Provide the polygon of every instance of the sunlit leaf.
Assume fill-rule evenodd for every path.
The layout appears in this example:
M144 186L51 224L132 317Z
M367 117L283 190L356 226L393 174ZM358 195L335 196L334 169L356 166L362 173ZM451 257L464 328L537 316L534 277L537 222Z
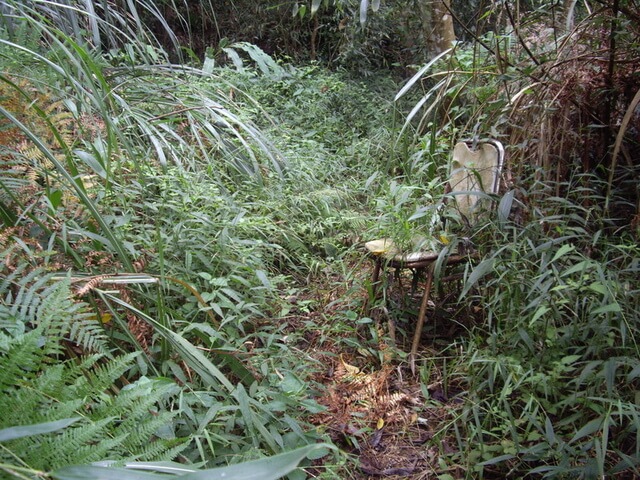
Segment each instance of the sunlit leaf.
M360 23L363 27L366 23L367 17L367 12L369 5L369 0L361 0L360 9Z
M398 100L411 89L412 86L421 79L425 72L429 70L436 62L446 55L450 53L452 49L448 49L435 57L425 65L415 74L409 80L400 90L395 96L394 101Z
M311 16L315 15L319 8L322 1L323 0L312 0L311 7L311 12L310 10Z

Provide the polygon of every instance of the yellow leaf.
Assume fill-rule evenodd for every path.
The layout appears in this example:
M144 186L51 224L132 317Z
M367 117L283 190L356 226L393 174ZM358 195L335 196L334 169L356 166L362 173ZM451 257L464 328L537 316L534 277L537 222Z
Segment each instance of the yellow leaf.
M340 358L341 362L347 373L347 374L354 375L360 373L360 369L359 368L346 363L343 358L341 353Z
M383 428L385 423L383 418L379 418L377 422L377 424L376 429L379 430Z

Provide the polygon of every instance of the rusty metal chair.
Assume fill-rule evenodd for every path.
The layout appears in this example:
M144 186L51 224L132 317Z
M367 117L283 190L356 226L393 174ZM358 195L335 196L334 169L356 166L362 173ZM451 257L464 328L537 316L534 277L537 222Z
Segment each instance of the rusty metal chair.
M448 183L450 192L445 196L449 201L449 205L453 203L463 223L474 224L481 219L481 214L491 203L491 194L497 194L499 187L502 168L504 160L504 148L499 142L491 140L483 140L474 145L464 142L456 144L453 151ZM390 239L386 238L370 241L365 244L366 251L375 261L372 279L372 296L375 300L382 270L390 268L398 271L404 269L413 271L415 280L420 273L427 273L409 359L412 373L415 369L415 358L419 346L433 284L436 266L450 266L471 260L474 254L465 242L456 242L456 248L443 244L441 249L419 249L415 251L404 252ZM432 246L434 242L421 242ZM368 315L368 305L365 309Z

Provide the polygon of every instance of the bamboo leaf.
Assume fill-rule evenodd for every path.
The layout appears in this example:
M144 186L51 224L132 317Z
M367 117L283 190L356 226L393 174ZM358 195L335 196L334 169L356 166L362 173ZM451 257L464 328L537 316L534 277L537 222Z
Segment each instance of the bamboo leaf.
M334 447L328 444L314 444L270 457L221 468L207 470L185 475L183 480L276 480L295 470L299 463L310 454L319 450L333 449Z
M441 53L435 57L419 70L395 96L394 101L399 100L422 76L429 68L444 56L450 53L452 49L450 48Z
M192 472L178 476L185 480L276 480L286 475L296 469L299 463L309 455L318 451L336 448L329 444L313 444L270 457L212 469ZM133 463L127 464L127 468L113 468L102 466L78 466L66 467L53 472L51 476L59 480L146 480L151 479L162 480L170 477L160 473L140 472L135 470L141 467L158 472L171 473L179 473L172 469L167 471L167 462L145 462L141 464Z
M609 293L609 291L605 285L604 285L600 282L592 282L594 283L590 284L588 288L593 291L600 294L605 295Z
M103 178L107 178L107 173L104 167L100 161L93 155L85 151L77 149L72 152L88 166L98 175Z
M199 350L194 345L177 333L174 332L153 318L119 298L106 292L102 292L105 298L124 307L153 326L160 335L171 342L176 350L187 364L195 370L208 385L214 386L219 383L223 385L228 392L232 392L234 388L232 384L220 370Z
M360 9L360 23L363 27L366 23L367 17L367 12L369 5L369 0L361 0Z
M547 440L547 441L550 445L554 445L555 444L557 440L551 419L547 416L545 419L545 436Z
M449 79L445 78L439 82L435 86L431 88L429 92L418 101L414 106L411 111L407 116L403 125L397 137L399 140L403 134L406 129L410 124L413 118L420 110L424 105ZM432 102L432 106L438 103L436 101ZM397 95L396 98L400 98ZM427 108L427 113L429 110Z
M580 272L580 273L584 272L593 265L593 262L589 260L584 260L579 262L561 273L561 276L564 277L572 275L572 274ZM554 261L559 257L559 253L565 254L569 249L565 248L565 251L561 248L554 257ZM563 247L568 247L568 245L564 245Z
M0 430L0 442L7 441L30 436L54 432L65 428L82 419L79 417L74 417L50 422L31 425L12 427Z
M515 190L511 190L502 197L498 206L498 220L501 227L505 226L508 220L512 207L515 196Z
M490 460L485 461L478 464L480 466L487 466L494 465L498 463L506 461L515 458L515 455L509 454L504 454L506 455L501 455L490 459Z
M551 262L552 263L556 262L559 259L568 253L573 251L575 250L575 246L571 244L566 244L561 246L555 254Z
M464 297L475 284L482 278L491 272L492 272L495 264L495 258L489 258L484 260L473 269L466 282L463 290L460 296Z
M619 365L617 360L613 359L609 359L611 360L606 361L603 367L603 372L605 380L607 391L609 395L612 395L614 387L616 374L617 369Z
M534 325L536 321L550 310L550 308L545 305L541 305L536 311L531 320L529 323L530 328Z
M223 373L199 350L187 340L180 335L168 329L164 328L164 335L170 339L178 351L187 363L198 372L203 379L210 385L215 385L215 380L219 381L228 391L233 391L233 386Z
M65 467L51 473L51 477L61 480L144 480L154 479L157 480L171 478L159 474L144 472L137 472L129 469L121 468L113 468L97 466L73 466L69 467Z
M312 0L311 9L311 16L315 15L318 10L322 0Z
M575 442L585 437L593 434L599 430L602 424L602 418L597 418L592 420L585 425L579 430L568 443L570 444Z
M243 72L244 70L244 65L241 58L240 57L237 52L233 48L229 47L226 47L222 49L227 55L231 60L236 68L239 72Z
M197 472L197 469L184 464L168 461L160 461L156 462L127 462L124 468L138 470L144 470L172 474L180 474ZM100 464L96 462L96 466L100 466ZM108 464L103 466L109 466Z
M265 288L269 289L273 288L273 286L266 273L264 270L256 269L255 273L257 277Z
M594 315L596 315L604 313L618 313L622 311L621 306L616 302L609 304L599 307L595 309L590 312Z

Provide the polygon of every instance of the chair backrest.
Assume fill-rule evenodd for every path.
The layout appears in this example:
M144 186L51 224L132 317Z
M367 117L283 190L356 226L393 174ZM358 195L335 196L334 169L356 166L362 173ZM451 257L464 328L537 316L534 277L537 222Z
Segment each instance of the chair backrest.
M501 172L504 160L504 149L500 142L489 140L479 141L475 150L470 149L469 145L464 142L457 143L454 148L449 182L450 188L459 212L468 220L474 220L482 203L483 194L494 194L498 192Z

